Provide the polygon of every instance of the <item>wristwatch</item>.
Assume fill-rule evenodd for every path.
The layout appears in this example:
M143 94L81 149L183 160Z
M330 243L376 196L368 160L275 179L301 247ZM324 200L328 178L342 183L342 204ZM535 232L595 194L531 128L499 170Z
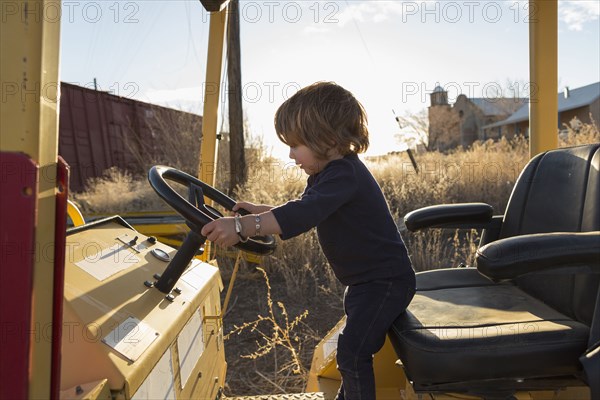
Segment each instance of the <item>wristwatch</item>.
M239 237L241 242L243 243L247 242L248 238L243 236L242 233L242 229L241 218L239 214L236 214L234 217L235 229L236 232Z

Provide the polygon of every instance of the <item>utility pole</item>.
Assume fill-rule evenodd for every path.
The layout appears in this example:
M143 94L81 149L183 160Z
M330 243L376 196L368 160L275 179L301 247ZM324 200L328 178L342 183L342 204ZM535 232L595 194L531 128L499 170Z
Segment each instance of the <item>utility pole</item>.
M239 0L231 0L229 4L229 15L227 56L228 63L227 67L228 81L229 129L230 141L230 173L229 194L233 195L237 188L245 183L247 179L247 171L244 147L244 133L242 103L240 34L239 5Z

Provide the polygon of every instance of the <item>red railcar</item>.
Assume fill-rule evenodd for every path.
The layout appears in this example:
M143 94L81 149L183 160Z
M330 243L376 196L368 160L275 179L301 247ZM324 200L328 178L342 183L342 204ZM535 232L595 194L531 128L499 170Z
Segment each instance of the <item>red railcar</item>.
M70 187L72 191L82 191L90 178L99 177L109 168L114 167L135 173L146 173L144 160L156 160L166 157L164 142L174 135L180 134L182 130L188 130L196 139L198 147L200 142L202 116L163 107L112 94L108 92L100 91L62 82L61 87L59 135L59 153L71 167Z

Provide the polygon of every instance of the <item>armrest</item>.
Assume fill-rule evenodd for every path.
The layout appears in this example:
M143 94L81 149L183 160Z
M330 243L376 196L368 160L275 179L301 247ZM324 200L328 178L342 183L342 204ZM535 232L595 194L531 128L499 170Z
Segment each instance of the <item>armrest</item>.
M495 241L478 249L475 260L476 266L481 273L493 280L512 279L527 273L555 268L587 265L595 272L600 272L600 231L589 232L565 233L566 232L534 234L511 237Z
M597 399L600 395L600 341L589 347L584 355L580 357L580 362L584 367L585 373L587 380L588 385L591 390L592 396L591 398Z
M493 213L493 207L485 203L462 203L460 204L452 204L438 205L421 208L410 212L404 216L404 221L408 230L413 231L428 228L450 228L454 229L465 228L469 229L484 228L491 222Z

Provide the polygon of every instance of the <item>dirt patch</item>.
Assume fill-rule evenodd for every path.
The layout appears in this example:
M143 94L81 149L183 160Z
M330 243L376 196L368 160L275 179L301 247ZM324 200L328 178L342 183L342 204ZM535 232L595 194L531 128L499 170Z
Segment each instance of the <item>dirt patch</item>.
M242 357L255 353L265 342L261 334L256 331L245 330L239 334L233 334L225 342L226 357L228 365L225 393L228 396L243 396L302 392L305 386L315 346L338 321L343 316L342 301L342 294L339 288L332 290L319 286L319 281L314 282L315 287L306 286L297 290L292 294L288 291L284 276L273 270L267 274L270 282L274 313L278 321L283 325L285 320L278 302L283 303L290 321L308 310L308 315L290 332L296 350L299 354L302 366L302 373L296 375L290 367L291 352L283 346L275 346L267 355L251 358ZM224 334L229 333L237 326L254 321L261 315L268 316L267 285L263 276L254 264L244 263L240 268L235 282L228 309L224 319ZM231 277L231 267L228 262L219 262L225 289L222 294L223 300ZM273 324L262 323L256 328L268 336L273 335Z

